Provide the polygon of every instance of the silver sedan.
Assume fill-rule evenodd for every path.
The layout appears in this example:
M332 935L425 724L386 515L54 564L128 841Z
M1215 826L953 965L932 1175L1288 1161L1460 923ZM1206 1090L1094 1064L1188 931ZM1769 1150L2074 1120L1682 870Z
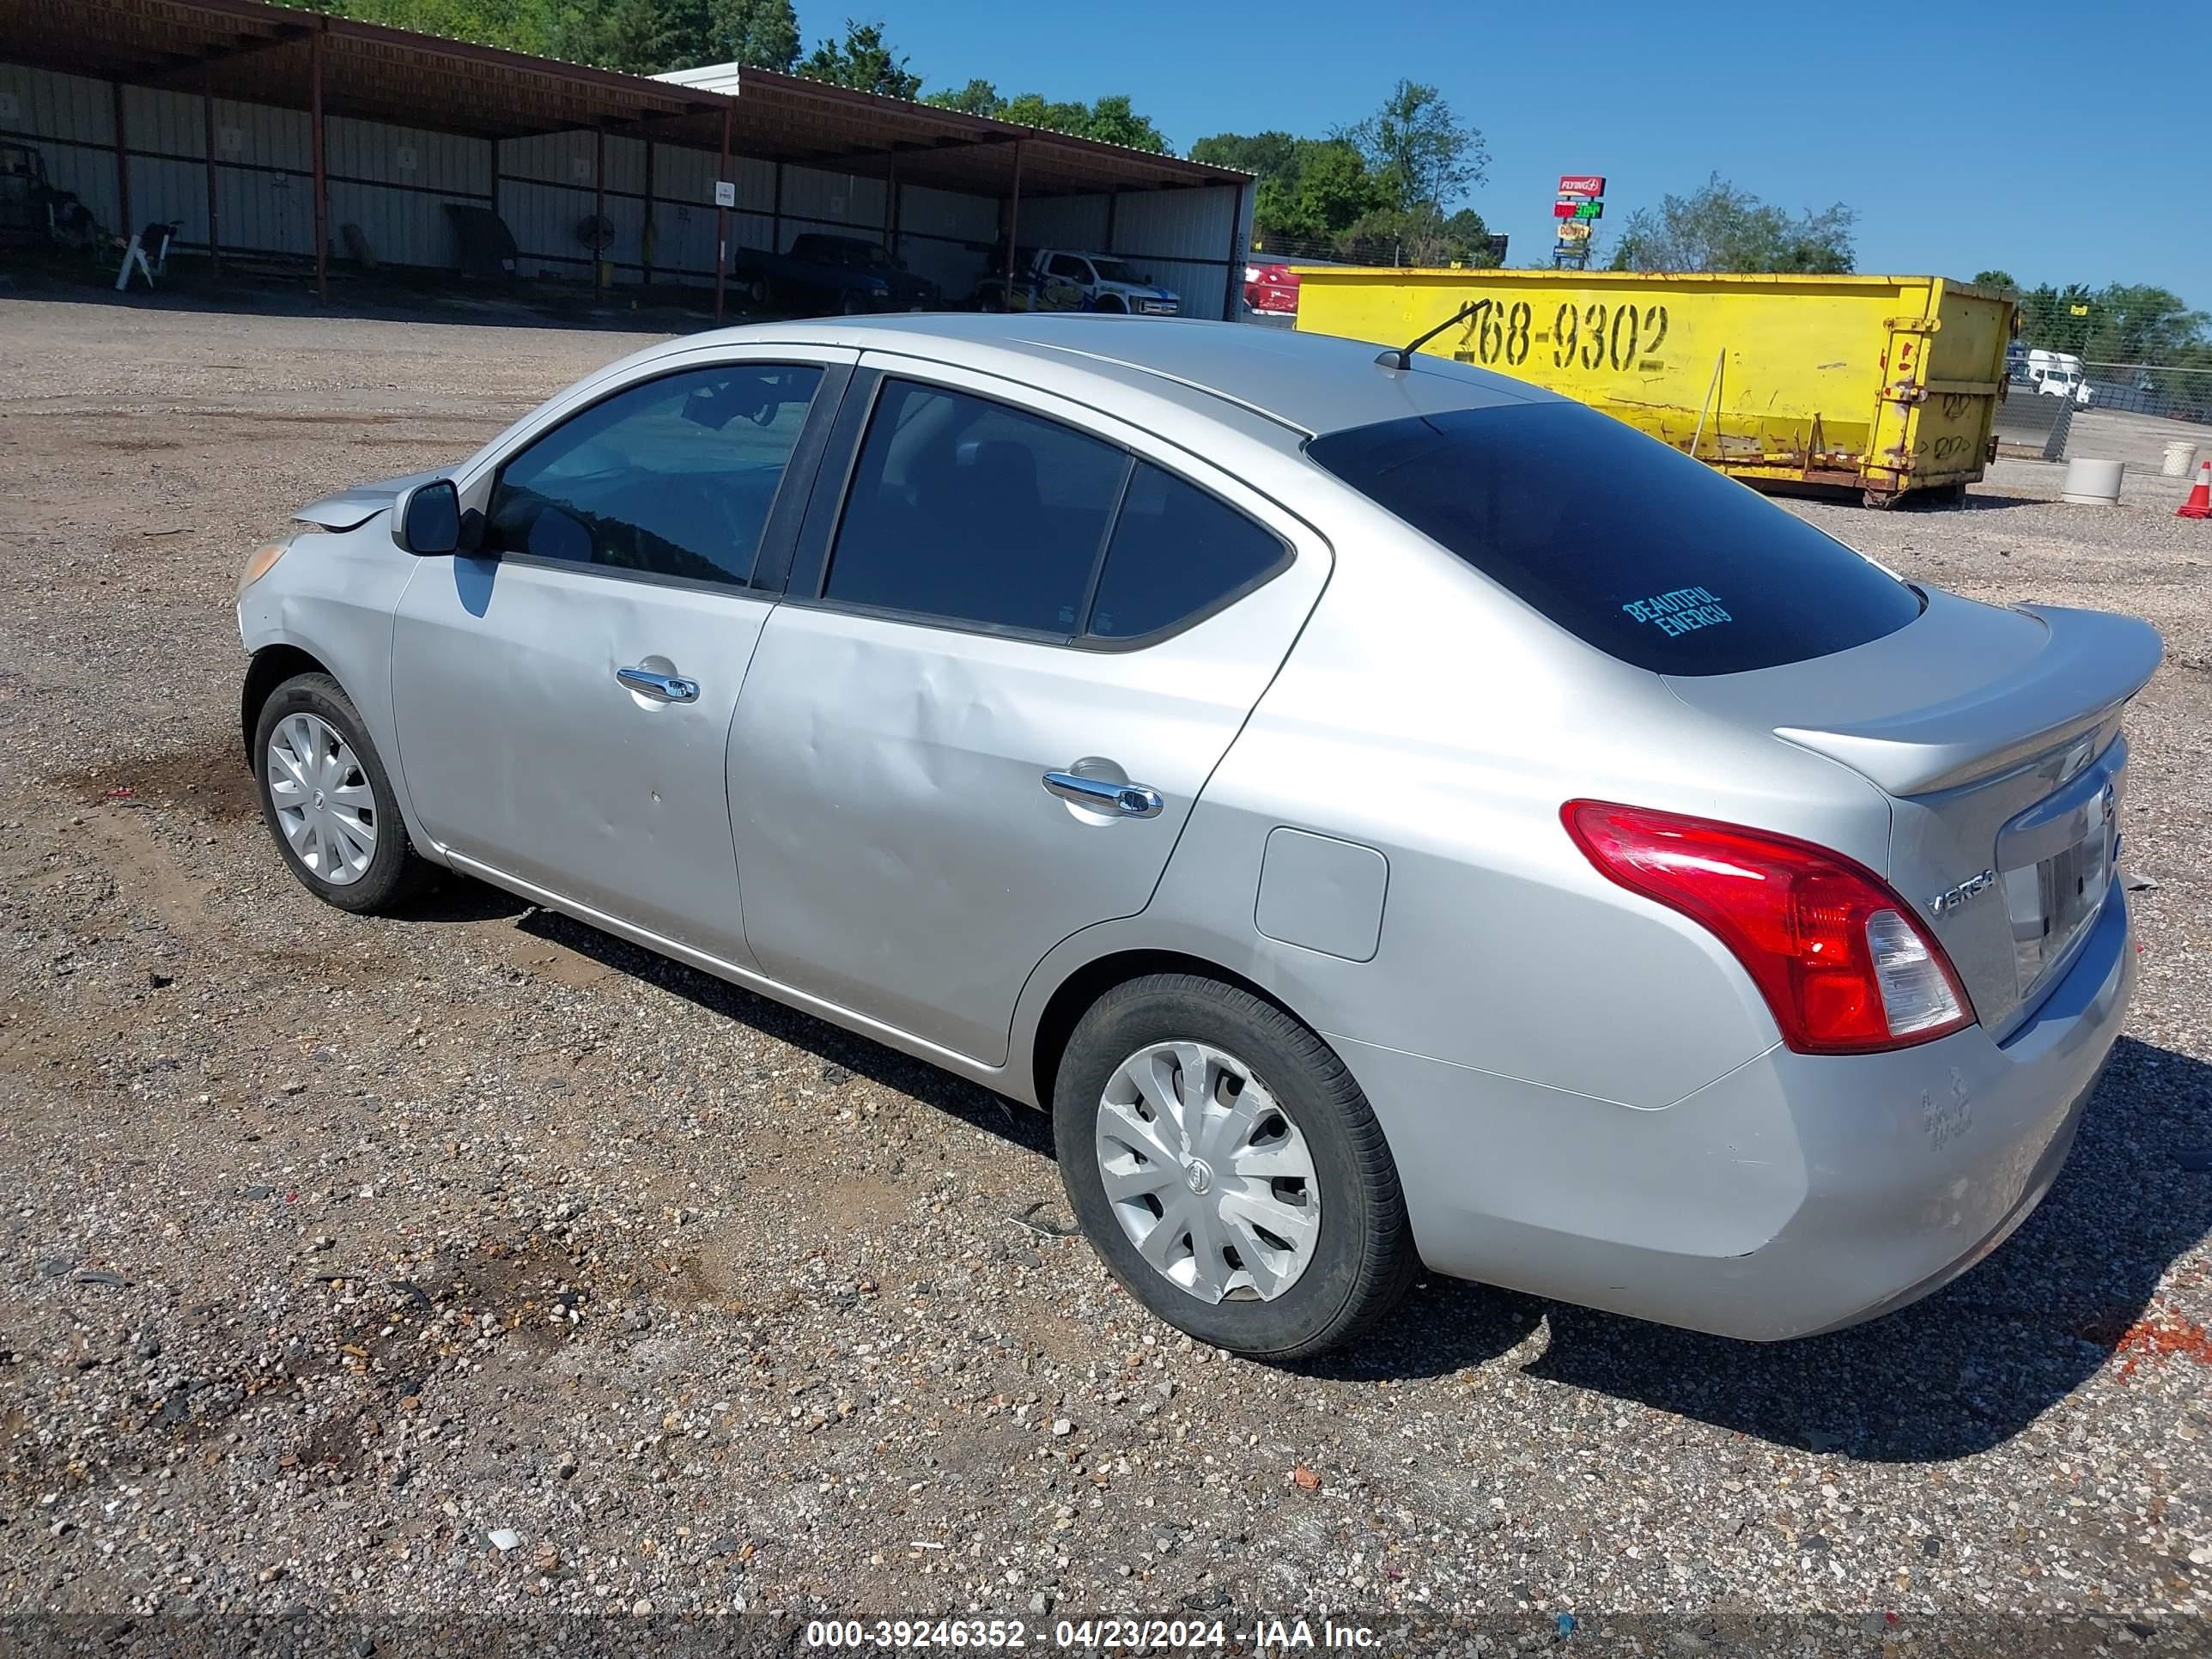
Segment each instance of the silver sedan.
M2135 962L2116 866L2127 704L2159 661L2142 623L2075 610L1990 607L1900 579L1739 485L1581 405L1441 359L1228 325L1020 317L851 321L738 329L675 340L591 375L450 471L351 489L301 509L300 533L254 556L240 586L243 732L277 851L313 893L355 912L393 906L427 866L465 872L1049 1110L1072 1208L1111 1272L1163 1319L1225 1349L1289 1358L1342 1341L1427 1268L1749 1340L1849 1325L1926 1293L1996 1248L2047 1191L2123 1019Z

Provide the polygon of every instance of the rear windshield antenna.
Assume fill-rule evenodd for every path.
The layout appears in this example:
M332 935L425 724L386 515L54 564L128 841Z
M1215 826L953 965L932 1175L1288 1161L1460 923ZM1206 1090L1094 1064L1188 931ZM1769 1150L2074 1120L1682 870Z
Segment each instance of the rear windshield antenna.
M1410 369L1412 355L1417 349L1455 325L1471 317L1480 301L1466 304L1434 327L1418 337L1403 348L1384 350L1376 360L1377 365L1403 372Z

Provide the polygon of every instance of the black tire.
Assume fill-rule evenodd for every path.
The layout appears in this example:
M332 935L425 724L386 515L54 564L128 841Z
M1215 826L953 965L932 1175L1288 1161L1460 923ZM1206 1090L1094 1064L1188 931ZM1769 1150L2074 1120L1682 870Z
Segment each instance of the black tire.
M299 674L278 684L264 703L256 720L253 758L257 791L265 825L287 866L309 891L336 908L355 914L376 914L390 910L415 889L428 867L414 852L387 774L356 708L336 680L326 673ZM270 785L270 747L277 723L296 712L314 714L335 730L350 750L372 793L376 845L367 868L355 879L341 884L327 879L303 861L284 835Z
M1133 1297L1167 1322L1211 1345L1254 1358L1287 1361L1313 1356L1343 1343L1388 1311L1408 1286L1418 1266L1397 1171L1372 1109L1338 1057L1317 1035L1275 1005L1243 990L1195 975L1170 974L1138 978L1106 993L1079 1021L1059 1063L1052 1102L1058 1163L1074 1215L1109 1269ZM1107 1197L1096 1146L1102 1095L1120 1065L1152 1043L1191 1040L1221 1049L1245 1064L1303 1136L1313 1158L1321 1218L1314 1255L1293 1283L1271 1299L1206 1301L1168 1279L1139 1255Z

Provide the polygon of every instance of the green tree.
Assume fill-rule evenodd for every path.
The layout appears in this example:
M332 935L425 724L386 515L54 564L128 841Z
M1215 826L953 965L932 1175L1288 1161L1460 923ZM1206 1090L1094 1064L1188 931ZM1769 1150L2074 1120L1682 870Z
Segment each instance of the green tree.
M1336 239L1336 252L1358 263L1428 267L1494 265L1486 225L1475 210L1463 208L1449 216L1439 216L1430 207L1382 208L1362 216Z
M802 47L798 21L791 0L707 0L705 49L701 63L735 63L746 66L790 74L797 65Z
M1130 96L1118 94L1100 97L1091 106L1084 137L1156 154L1170 154L1170 147L1152 119L1133 111Z
M373 23L540 55L552 53L561 8L554 0L281 0L301 9L336 14Z
M1300 222L1312 228L1304 234L1330 238L1341 235L1363 216L1389 205L1389 187L1370 170L1357 149L1340 140L1308 141L1298 168L1292 205Z
M2086 343L2094 322L2094 295L2085 284L2073 283L2060 288L2046 283L2022 294L2018 302L2021 338L2033 347L2079 354Z
M2095 293L2083 356L2094 362L2160 364L2179 361L2184 354L2204 343L2207 326L2212 320L2204 312L2191 309L2179 295L2157 286L2112 283Z
M1445 206L1482 182L1488 159L1480 131L1458 121L1436 87L1401 79L1376 114L1337 136L1357 148L1370 171L1382 181L1396 208L1431 212L1440 223Z
M1255 174L1261 185L1287 176L1293 184L1305 149L1316 142L1275 130L1255 135L1219 134L1198 140L1190 149L1188 158L1206 164L1238 169Z
M1200 140L1191 147L1191 158L1208 164L1238 168L1257 175L1254 228L1261 238L1304 244L1331 243L1364 216L1395 204L1389 189L1369 169L1358 150L1344 138L1316 139L1272 131L1255 135L1219 134Z
M1999 268L1978 271L1972 280L1974 285L1990 289L2016 298L2020 291L2020 285L2009 272Z
M844 87L906 100L918 97L921 78L908 70L906 58L885 46L882 22L862 23L848 17L842 41L825 39L797 68L799 75Z
M1088 106L1077 100L1053 101L1035 92L1003 99L991 82L972 78L964 87L929 94L922 100L933 106L998 118L1160 154L1169 153L1165 140L1151 119L1134 112L1130 97L1124 94L1108 95Z
M1686 197L1667 194L1657 209L1639 209L1626 219L1610 264L1616 270L1847 273L1855 266L1851 233L1856 213L1840 202L1818 212L1808 210L1796 219L1726 182L1715 172L1704 187Z
M684 56L686 41L684 17L668 0L605 0L605 3L588 4L571 3L548 9L545 55L611 70L643 74L658 73Z
M999 117L1003 113L1005 104L993 82L976 77L962 88L928 94L921 101L934 106L984 117Z

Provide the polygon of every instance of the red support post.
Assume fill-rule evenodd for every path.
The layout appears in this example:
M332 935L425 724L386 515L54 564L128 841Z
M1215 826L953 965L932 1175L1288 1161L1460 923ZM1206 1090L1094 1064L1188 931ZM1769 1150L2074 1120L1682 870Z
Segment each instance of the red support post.
M886 252L896 260L899 223L898 208L899 191L896 172L896 151L893 150L886 153L884 219L884 232Z
M204 155L209 252L212 274L220 279L222 268L216 168L216 133L213 106L213 76L211 62L203 69Z
M1243 266L1247 251L1243 233L1243 187L1231 185L1231 238L1230 261L1224 273L1225 281L1224 321L1240 320L1238 303L1242 295Z
M119 81L111 82L112 119L115 146L118 202L118 230L127 239L133 228L130 185L125 88L123 83Z
M656 242L654 206L655 172L654 142L648 137L644 141L644 199L641 232L641 288L649 295L653 279L653 265Z
M594 127L594 150L593 165L595 232L605 222L605 129L603 125ZM604 275L608 262L600 258L602 250L595 247L591 250L592 256L592 283L595 298L602 294L605 287Z
M714 319L719 326L725 319L726 273L728 264L728 209L720 203L721 185L728 177L734 103L725 103L722 124L720 164L716 179L717 213L717 265L715 277Z
M1004 296L1005 309L1009 312L1013 310L1012 291L1017 275L1016 260L1023 153L1021 139L1012 140L1013 159L1012 181L1009 202L1005 264L1006 284Z
M310 106L315 252L316 289L319 301L328 301L328 203L323 94L324 27L317 27L310 35Z

